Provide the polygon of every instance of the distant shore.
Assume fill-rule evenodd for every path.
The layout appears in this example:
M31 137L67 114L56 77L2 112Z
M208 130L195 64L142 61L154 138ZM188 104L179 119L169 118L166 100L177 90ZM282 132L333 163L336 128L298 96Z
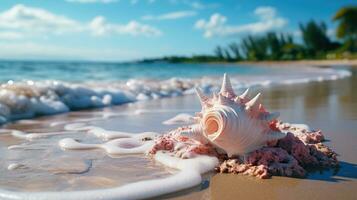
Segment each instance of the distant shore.
M297 60L293 61L245 61L235 62L240 64L257 65L271 66L274 65L301 65L320 66L332 66L337 65L335 66L342 65L357 66L357 60Z
M205 59L194 59L190 57L178 57L172 56L174 57L165 57L161 58L145 59L134 62L137 63L150 63L163 62L174 63L181 64L179 63L192 64L198 64L202 63L211 64L234 64L253 65L274 66L272 65L287 66L305 65L314 66L333 66L344 65L357 66L357 59L338 59L334 60L330 59L320 60L273 60L251 61L244 60L240 61L233 61L217 60L216 61L214 57L210 56L202 57Z

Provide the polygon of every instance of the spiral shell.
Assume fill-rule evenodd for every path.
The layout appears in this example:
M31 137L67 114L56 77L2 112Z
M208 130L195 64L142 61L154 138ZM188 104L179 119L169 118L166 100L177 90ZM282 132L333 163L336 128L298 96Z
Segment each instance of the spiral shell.
M229 156L236 155L245 155L248 153L265 146L268 142L277 140L285 137L285 133L271 129L269 124L279 116L279 113L271 113L267 112L260 102L260 93L251 99L248 99L249 88L240 96L235 95L229 77L225 74L223 79L222 88L218 94L214 94L212 98L205 96L201 90L197 87L196 92L200 100L202 107L202 111L197 115L199 123L192 125L192 128L182 134L202 142L208 142L220 149L224 150Z

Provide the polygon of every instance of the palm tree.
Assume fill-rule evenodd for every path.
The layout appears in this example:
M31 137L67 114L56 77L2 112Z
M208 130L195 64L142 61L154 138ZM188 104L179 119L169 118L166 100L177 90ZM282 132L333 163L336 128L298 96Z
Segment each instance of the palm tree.
M242 39L241 45L243 45L241 47L244 53L247 60L251 60L255 61L259 60L263 60L267 59L267 52L268 48L267 44L266 39L265 37L257 36L252 36L250 35Z
M304 43L308 51L313 55L321 53L328 51L332 49L331 42L328 36L327 35L327 27L325 23L324 22L318 23L317 23L313 20L310 21L304 25L305 24L300 24L300 31L301 31Z
M242 59L239 48L239 45L237 43L233 42L234 43L229 44L229 48L233 55L235 60L237 61Z
M338 10L334 17L333 18L334 21L338 21L339 23L336 32L336 37L341 38L345 39L345 45L348 45L349 47L348 49L352 51L357 51L357 7L355 6L347 6L349 7L344 7Z
M215 48L214 53L219 60L224 60L224 49L220 46L219 45Z

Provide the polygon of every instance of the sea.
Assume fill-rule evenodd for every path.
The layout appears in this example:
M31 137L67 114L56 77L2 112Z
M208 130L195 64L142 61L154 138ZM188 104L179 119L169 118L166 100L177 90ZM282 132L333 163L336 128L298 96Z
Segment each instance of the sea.
M238 64L172 63L161 62L147 63L81 62L58 61L0 61L0 125L15 120L32 118L37 116L54 114L84 109L105 107L140 101L145 101L194 94L196 87L200 87L205 93L218 92L224 72L231 77L233 88L238 92L250 87L270 87L283 84L302 84L317 81L329 81L344 78L351 75L350 71L343 67L321 68L297 65L298 66L259 66Z

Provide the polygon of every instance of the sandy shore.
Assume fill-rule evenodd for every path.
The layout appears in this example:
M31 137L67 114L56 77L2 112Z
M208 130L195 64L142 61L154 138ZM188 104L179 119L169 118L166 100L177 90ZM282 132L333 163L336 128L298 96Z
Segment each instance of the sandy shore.
M167 195L160 198L187 199L236 199L240 198L269 199L355 199L355 190L357 186L357 134L357 95L355 91L357 87L357 71L353 69L353 76L344 80L330 81L270 88L259 88L263 95L263 102L270 111L280 111L282 120L294 123L305 123L316 129L321 129L328 140L327 144L340 154L341 168L337 171L328 170L311 172L306 179L275 177L269 180L262 180L255 178L238 175L217 174L205 176L203 183L197 187L173 194ZM0 188L16 188L23 190L38 191L42 189L51 190L64 190L102 188L112 187L135 181L167 176L171 170L162 168L159 164L146 160L141 157L130 157L111 158L98 151L75 152L63 151L56 145L58 140L69 135L60 135L52 137L48 140L42 140L30 142L14 138L7 134L1 134L0 139L1 160L0 165ZM195 96L181 97L136 103L101 109L77 112L72 112L60 115L40 117L32 121L21 121L4 126L3 128L12 128L32 132L42 132L50 130L63 130L62 124L50 128L49 124L87 119L90 124L113 130L134 132L155 131L163 133L177 126L165 126L161 122L183 112L192 114L201 108ZM7 168L10 163L28 159L26 164L34 169L22 169L9 172ZM27 145L27 151L10 152L6 150L9 145ZM68 134L76 138L89 142L99 142L84 134ZM161 112L156 112L139 115L134 114L137 109L146 109ZM104 113L129 113L128 115L116 116L109 118L102 118ZM63 162L74 162L71 166L64 165ZM40 171L33 170L38 166L42 167ZM41 165L40 163L53 163L50 165ZM132 169L133 165L138 167ZM38 146L30 146L34 144Z
M268 89L263 89L264 103L269 109L281 112L281 119L285 121L297 123L305 123L314 128L323 130L324 133L328 140L327 144L331 147L338 153L341 166L338 171L330 170L310 172L306 179L300 179L281 177L274 177L268 180L261 180L245 176L225 174L218 174L212 177L209 188L203 191L177 198L178 199L184 199L188 198L195 199L238 199L242 198L259 199L355 199L355 190L357 187L357 145L356 147L357 137L356 133L357 127L357 96L354 91L357 86L356 70L353 70L353 76L347 79L335 81L287 86Z
M270 66L314 66L318 67L329 66L357 66L357 60L349 60L345 59L347 60L307 60L287 61L242 61L237 63L242 64L253 65Z

